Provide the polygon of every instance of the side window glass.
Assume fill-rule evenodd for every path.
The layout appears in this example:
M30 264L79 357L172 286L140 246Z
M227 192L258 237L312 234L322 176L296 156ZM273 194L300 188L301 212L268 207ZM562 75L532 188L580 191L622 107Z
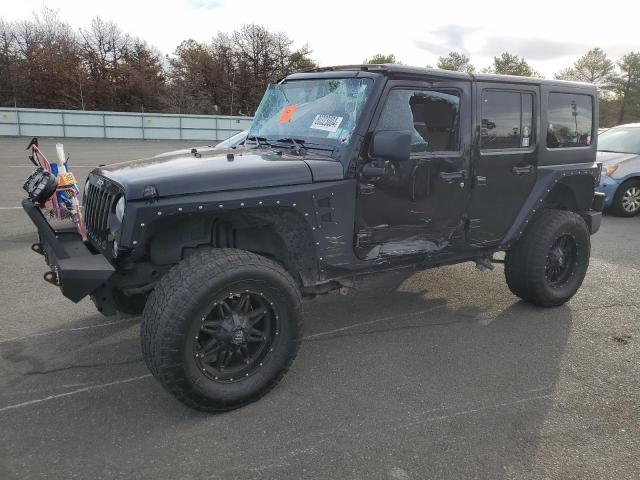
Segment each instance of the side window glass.
M548 121L547 136L547 147L552 148L581 147L588 146L591 142L593 109L592 104L592 97L588 95L559 93L549 93L547 117Z
M381 130L403 130L412 132L412 144L411 149L413 153L418 153L452 151L458 151L458 131L460 100L459 96L452 92L424 90L410 90L394 89L389 93L376 129Z
M533 141L533 94L511 91L484 90L482 94L481 149L502 149L529 148Z

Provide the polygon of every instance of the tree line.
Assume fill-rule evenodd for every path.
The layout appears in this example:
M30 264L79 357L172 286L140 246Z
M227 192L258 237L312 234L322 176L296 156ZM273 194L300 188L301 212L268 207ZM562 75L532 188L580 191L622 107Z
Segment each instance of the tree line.
M183 41L171 55L163 55L141 39L124 32L115 24L95 17L87 27L74 30L52 10L45 8L28 20L11 22L0 19L0 106L204 114L253 115L267 85L291 73L315 67L308 44L297 48L285 33L272 32L260 25L248 24L231 33L217 32L209 42ZM593 48L572 65L557 72L554 78L588 82L596 85L600 93L600 126L640 121L640 52L630 52L614 62L601 48ZM491 66L477 70L468 56L458 51L438 58L436 67L454 71L505 74L524 76L542 76L524 59L508 52L495 57ZM393 54L376 54L363 63L401 63Z
M75 31L52 10L45 8L30 20L14 22L0 21L0 106L121 111L136 111L205 114L252 115L261 99L265 86L293 72L311 68L315 65L310 57L311 51L307 45L295 49L291 39L285 34L272 32L260 25L248 24L231 33L218 32L207 44L185 39L172 54L165 57L141 39L123 32L116 24L95 17L88 27Z

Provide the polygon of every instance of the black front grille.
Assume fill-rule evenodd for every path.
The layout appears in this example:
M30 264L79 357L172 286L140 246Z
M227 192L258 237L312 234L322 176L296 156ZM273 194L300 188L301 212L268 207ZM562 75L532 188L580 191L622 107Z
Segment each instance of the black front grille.
M117 200L120 194L118 187L108 181L102 177L90 176L83 201L84 207L84 220L88 237L98 246L102 248L106 248L109 237L109 217L113 214Z

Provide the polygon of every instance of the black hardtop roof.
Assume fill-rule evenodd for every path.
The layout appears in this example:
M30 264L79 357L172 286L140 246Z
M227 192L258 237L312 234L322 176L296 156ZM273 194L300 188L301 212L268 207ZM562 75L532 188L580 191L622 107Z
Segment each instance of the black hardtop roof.
M315 73L340 72L368 72L397 77L422 77L476 81L511 83L518 83L532 85L544 85L575 88L581 90L595 91L596 87L588 83L539 78L508 75L473 73L460 72L431 68L416 67L397 64L360 64L358 65L351 65L331 66L315 68L301 73L289 75L286 79L298 79L311 76Z

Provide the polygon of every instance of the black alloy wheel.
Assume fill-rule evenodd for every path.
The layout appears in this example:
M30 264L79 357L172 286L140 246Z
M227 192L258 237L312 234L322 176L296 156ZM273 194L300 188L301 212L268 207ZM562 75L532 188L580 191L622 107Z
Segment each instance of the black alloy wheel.
M577 246L574 238L568 233L557 238L554 243L548 254L545 271L546 280L551 288L559 288L567 282L573 273L577 256Z
M274 311L273 304L260 293L246 291L238 294L231 293L228 297L214 304L213 308L202 320L192 346L194 359L198 368L211 380L222 382L236 382L248 377L263 365L266 358L272 350L279 334L279 315Z

